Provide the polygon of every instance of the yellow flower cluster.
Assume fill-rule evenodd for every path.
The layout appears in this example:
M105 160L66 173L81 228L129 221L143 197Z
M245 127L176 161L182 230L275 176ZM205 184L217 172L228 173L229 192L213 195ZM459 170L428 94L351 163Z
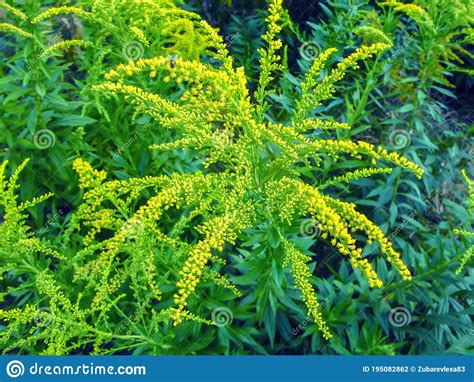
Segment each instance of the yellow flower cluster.
M334 48L329 48L320 54L315 58L301 85L302 94L300 98L296 103L295 107L295 111L292 116L294 125L298 128L301 123L311 109L318 106L312 103L313 91L318 83L318 77L331 55L338 51Z
M472 222L474 215L474 183L468 176L466 171L463 168L461 171L466 183L467 187L467 202L469 217L469 223L473 223ZM456 270L456 274L460 274L464 268L465 264L474 256L474 243L463 253L459 266ZM470 232L466 230L458 229L454 229L454 233L465 237L470 239L474 239L474 232Z
M83 47L89 47L94 46L92 42L81 40L64 40L50 46L41 52L39 56L38 57L40 58L48 56L51 53L57 50L68 48L72 46Z
M282 47L282 41L275 37L280 33L281 29L280 24L283 18L282 5L282 0L269 0L268 15L266 19L267 29L266 33L261 38L268 44L267 49L259 49L258 51L260 55L260 73L258 83L258 87L255 93L257 118L259 121L263 120L263 115L265 111L266 103L265 105L266 90L273 78L273 74L281 69L282 67L280 63L281 58L277 51Z
M5 3L7 2L3 0L1 1L0 2L0 8L4 8L5 9L16 16L20 19L24 21L26 21L28 20L28 16L26 14L12 6L7 3Z
M341 62L337 64L336 68L332 69L329 75L325 77L322 81L317 82L317 77L330 55L334 53L335 49L328 49L315 59L309 72L306 74L304 82L302 84L302 95L295 106L295 112L293 116L294 123L298 125L306 116L310 111L320 105L321 101L328 99L334 94L335 90L333 85L344 77L350 68L357 69L359 60L364 60L391 47L391 44L381 43L375 43L368 46L365 45L358 48Z
M10 32L26 38L34 38L34 36L30 33L20 28L8 23L0 23L0 32Z
M133 34L138 40L139 41L146 46L149 46L150 44L143 31L139 28L135 26L131 26L130 29Z
M392 45L392 42L389 37L384 34L381 30L377 28L372 26L366 25L367 26L363 26L355 28L354 31L357 35L361 36L367 43L369 39L370 40L374 40L376 42L380 42L388 45Z
M434 24L432 19L426 10L420 6L416 4L408 4L400 2L394 1L390 1L386 2L382 2L378 4L384 7L384 5L393 7L396 10L404 13L417 22L420 23L429 28L433 28Z
M218 272L214 270L211 269L203 275L203 280L209 280L214 282L214 283L232 291L236 297L240 297L243 295L242 291L237 288L225 275L222 275ZM220 258L214 259L212 257L211 261L216 261L220 260ZM221 264L224 265L226 264Z
M303 301L307 307L309 314L314 320L325 339L329 340L333 337L321 313L321 306L316 297L314 288L309 280L312 275L306 263L308 261L312 259L299 251L298 251L295 245L287 241L284 242L285 255L284 266L290 265L296 286L301 290Z
M375 146L366 142L360 141L356 142L348 141L326 140L319 140L306 144L300 145L304 153L325 153L337 159L340 154L346 154L356 158L361 159L361 155L368 155L372 160L372 164L376 164L378 160L384 160L411 171L420 179L423 174L424 170L414 163L394 152L390 152L379 146Z
M381 287L383 284L368 261L362 257L362 249L356 246L356 240L352 237L344 223L343 219L327 202L324 196L315 189L310 186L300 182L294 184L299 192L306 197L303 201L306 211L318 221L318 228L323 232L322 237L327 239L328 235L332 236L331 244L337 248L341 254L348 255L354 268L359 268L368 281L370 287Z
M192 248L186 261L183 267L180 271L180 279L177 284L178 291L174 296L174 301L177 306L174 316L174 325L178 325L183 319L182 312L186 309L188 297L194 292L202 276L205 266L212 255L211 250L222 251L224 244L227 243L234 244L236 237L236 232L231 228L233 221L228 215L223 217L217 217L210 221L204 223L200 228L200 233L205 235L205 239L200 241Z
M378 226L374 224L364 215L356 211L354 204L343 202L336 199L324 196L326 203L336 210L348 226L355 230L361 230L367 234L369 244L375 241L379 244L381 252L387 255L389 261L399 272L404 280L411 280L412 277L410 272L401 259L400 254L395 251L389 240Z
M222 62L224 67L222 69L228 73L233 73L232 60L228 53L226 46L223 42L222 37L218 33L215 28L212 28L204 19L201 22L202 27L209 37L209 42L210 48L212 48L216 51L215 53L210 49L209 54L214 58Z
M79 158L73 162L73 166L74 170L78 173L79 177L79 184L82 189L98 187L106 178L108 174L104 171L94 170L91 165L87 162Z
M35 24L39 23L45 20L61 14L69 14L73 13L78 16L83 17L87 19L92 19L93 15L91 12L88 12L81 8L76 6L63 6L59 7L52 7L48 9L42 13L38 15L31 20L32 23Z
M465 169L462 169L461 172L464 178L467 188L467 199L468 209L471 214L473 214L474 212L474 181L473 181L469 178Z
M112 93L110 94L124 95L126 99L131 99L136 104L143 104L150 103L153 107L147 110L151 115L159 120L162 120L162 113L166 116L172 116L177 115L178 109L172 103L153 93L149 93L140 88L133 86L124 84L120 82L116 83L109 82L102 84L92 86L93 91L106 91Z
M302 132L307 132L311 130L324 129L322 130L337 129L344 129L346 130L352 128L348 124L335 121L325 121L317 119L306 119L294 126L294 130Z
M352 172L349 172L343 175L334 177L317 187L320 191L332 185L342 183L340 182L347 183L351 181L351 180L355 180L369 177L373 175L384 173L391 173L393 168L365 168L361 169L358 169Z

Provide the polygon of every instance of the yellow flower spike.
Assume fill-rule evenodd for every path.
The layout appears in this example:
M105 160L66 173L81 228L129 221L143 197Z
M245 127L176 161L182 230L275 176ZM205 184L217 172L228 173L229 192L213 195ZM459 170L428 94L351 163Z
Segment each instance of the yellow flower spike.
M309 155L314 152L319 153L326 153L336 158L341 153L347 154L359 159L361 154L367 155L373 159L373 164L376 164L378 160L384 160L404 168L411 171L420 179L423 174L424 170L414 163L394 152L389 152L381 147L378 147L363 141L355 142L347 141L325 140L320 140L301 145L301 151Z
M394 1L389 1L387 2L382 2L378 4L381 6L388 6L392 7L396 10L402 12L406 14L418 23L421 23L429 28L433 28L434 24L430 16L426 10L420 6L416 4L408 4L400 2Z
M276 36L281 32L281 26L284 16L282 8L282 0L269 0L268 15L266 19L267 27L267 32L261 37L268 45L267 49L259 49L258 51L260 55L260 72L257 89L255 93L255 97L257 105L256 109L257 117L259 121L263 120L263 116L266 106L265 100L267 87L273 79L275 73L281 69L281 57L277 52L282 47L282 43Z
M302 299L306 306L310 315L314 320L319 329L326 340L330 340L333 336L328 327L327 324L322 317L321 306L316 297L314 288L309 280L312 275L306 263L310 259L299 251L297 249L295 245L287 241L284 242L285 256L284 265L290 265L295 284L302 294Z
M139 28L135 26L131 26L130 29L135 38L144 45L148 47L150 44L143 31Z
M92 19L94 15L90 12L88 12L81 8L76 6L63 6L59 7L53 7L48 9L42 13L33 18L31 21L34 24L36 24L53 17L64 14L69 14L73 13L80 17L88 19Z
M0 23L0 32L10 32L19 36L27 38L34 38L34 36L30 33L20 28L8 23Z
M234 243L237 235L231 227L233 223L229 216L217 217L210 221L203 224L200 228L200 232L205 235L205 239L199 242L190 252L189 256L180 272L180 279L177 284L178 291L174 296L174 301L177 306L173 319L178 323L183 319L182 314L186 307L188 297L193 293L202 277L205 265L212 256L211 250L216 250L221 251L224 243Z
M40 58L48 56L51 53L55 51L67 48L74 46L79 47L90 47L94 46L92 42L81 40L64 40L50 46L41 52L39 56L38 57Z
M367 40L373 40L376 42L378 42L386 44L390 46L394 45L393 44L389 37L384 34L380 29L367 25L368 26L363 26L355 28L354 32L361 37L367 42Z
M366 59L377 53L381 52L391 47L392 44L376 43L371 45L358 48L350 55L337 65L336 68L332 69L329 75L319 82L317 81L317 77L329 58L336 50L333 48L328 49L322 53L314 60L310 69L306 75L302 85L302 94L295 106L295 111L293 115L293 124L297 126L300 124L310 111L320 105L322 101L331 97L335 91L333 84L342 79L350 68L358 68L358 61Z
M100 171L93 169L91 165L87 162L79 158L73 162L73 166L74 170L78 173L79 177L79 184L82 189L91 188L99 186L107 177L107 173L104 171Z
M347 124L334 121L327 121L312 119L306 119L298 123L293 122L293 126L296 131L301 132L307 132L310 130L315 130L319 129L323 130L338 129L342 129L347 130L351 128L351 126Z
M466 171L463 168L461 171L462 175L465 180L467 187L467 204L469 216L469 224L472 223L474 212L474 182L468 176ZM472 244L463 254L458 267L455 272L456 274L460 274L469 260L474 256L474 244ZM469 239L474 239L474 233L466 230L456 228L452 231L455 233Z
M323 190L329 186L341 183L346 183L352 181L350 180L355 180L369 177L376 174L391 173L393 169L391 168L366 168L362 169L358 169L352 172L350 172L340 176L337 176L327 181L323 184L317 187L319 190Z
M0 8L2 8L6 10L14 15L20 19L24 21L26 21L28 20L28 16L26 14L10 5L3 0L1 1L0 2Z

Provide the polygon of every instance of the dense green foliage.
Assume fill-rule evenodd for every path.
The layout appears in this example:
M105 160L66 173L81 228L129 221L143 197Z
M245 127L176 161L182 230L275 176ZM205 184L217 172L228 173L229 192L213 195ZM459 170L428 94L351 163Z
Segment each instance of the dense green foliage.
M471 0L416 1L412 3L333 0L302 6L296 1L251 2L181 2L150 0L87 0L55 2L20 0L0 3L0 149L0 344L5 353L40 354L472 354L474 343L472 320L472 240L474 133L471 87L474 4ZM200 17L220 28L220 35Z

